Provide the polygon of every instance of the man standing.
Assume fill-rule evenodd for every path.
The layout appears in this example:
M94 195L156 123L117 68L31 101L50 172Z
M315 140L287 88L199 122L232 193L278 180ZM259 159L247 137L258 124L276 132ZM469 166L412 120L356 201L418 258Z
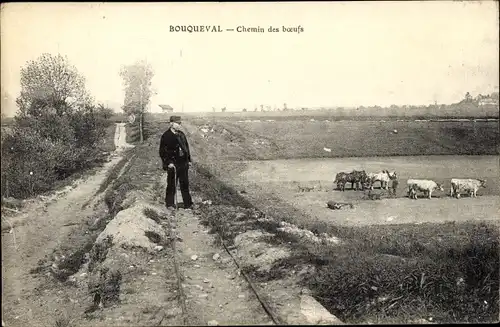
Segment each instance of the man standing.
M191 159L189 147L185 134L181 130L181 116L170 116L170 128L162 134L160 143L159 154L162 160L163 166L163 170L167 170L167 184L165 202L168 209L175 208L174 200L176 189L176 180L179 180L180 187L185 209L191 209L193 204L189 189L189 184L188 171L191 164Z
M398 186L399 183L397 178L392 180L392 196L395 197L396 197L397 190Z

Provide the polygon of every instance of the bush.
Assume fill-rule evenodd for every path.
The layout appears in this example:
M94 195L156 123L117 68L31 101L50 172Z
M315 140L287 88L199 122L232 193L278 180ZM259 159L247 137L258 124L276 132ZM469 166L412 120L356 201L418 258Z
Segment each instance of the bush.
M90 107L88 111L78 111L71 115L71 125L75 133L75 138L77 143L77 147L94 147L105 137L105 130L111 123L108 117L107 109L100 109L96 110Z
M1 161L2 165L2 187L1 191L3 197L26 198L52 189L57 181L90 167L94 165L100 158L100 151L98 145L105 136L105 129L110 125L105 109L89 107L83 110L73 112L70 108L56 110L46 107L36 115L21 115L15 118L12 131L3 137Z
M60 143L56 143L42 137L40 133L33 129L29 128L16 128L11 135L7 135L2 146L2 154L1 158L2 162L2 195L8 197L25 198L37 193L49 190L56 179L56 174L54 169L57 165L58 160L64 152L64 146Z

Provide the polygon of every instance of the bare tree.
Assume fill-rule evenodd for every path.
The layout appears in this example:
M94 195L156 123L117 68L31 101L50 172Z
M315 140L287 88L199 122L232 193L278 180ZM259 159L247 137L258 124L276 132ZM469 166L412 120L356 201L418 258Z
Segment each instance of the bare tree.
M21 68L21 91L19 96L16 101L22 115L27 115L36 116L40 115L40 110L49 107L56 110L57 114L61 114L65 111L74 109L83 109L92 104L93 100L85 88L85 78L78 71L75 66L71 65L66 57L59 54L57 56L45 53L35 60L28 61L26 65Z
M144 114L151 97L154 93L152 87L152 79L154 75L154 72L150 64L143 60L135 62L134 64L123 66L120 72L120 76L122 77L125 94L124 103L122 109L127 115L134 114L138 115L139 120L140 140L141 144L144 140L143 128L144 118Z

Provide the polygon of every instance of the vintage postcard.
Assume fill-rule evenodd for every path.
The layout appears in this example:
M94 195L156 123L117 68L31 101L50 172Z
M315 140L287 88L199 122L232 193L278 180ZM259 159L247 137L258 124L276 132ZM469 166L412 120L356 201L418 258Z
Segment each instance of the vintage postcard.
M2 224L2 326L137 326L493 323L499 321L499 227L500 199L499 166L499 1L334 1L330 2L65 2L57 3L13 2L1 4L1 202Z

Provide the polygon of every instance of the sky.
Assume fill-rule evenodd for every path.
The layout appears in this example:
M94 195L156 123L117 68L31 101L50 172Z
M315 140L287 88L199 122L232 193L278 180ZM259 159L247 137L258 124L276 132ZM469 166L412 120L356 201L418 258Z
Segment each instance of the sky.
M119 110L124 94L119 72L121 65L144 59L151 63L155 72L153 84L158 94L151 99L150 111L161 111L157 104L169 104L177 111L208 111L226 106L228 111L246 108L250 110L260 106L317 107L423 104L459 102L468 91L473 95L498 92L499 72L498 6L496 1L466 1L398 2L387 2L175 3L13 3L1 4L1 89L15 99L20 91L20 68L29 60L33 60L45 52L65 55L86 79L86 86L95 99ZM223 33L188 33L170 32L170 25L221 25ZM239 27L263 27L266 33L246 33L224 30ZM267 32L270 25L277 28L302 26L303 32Z

